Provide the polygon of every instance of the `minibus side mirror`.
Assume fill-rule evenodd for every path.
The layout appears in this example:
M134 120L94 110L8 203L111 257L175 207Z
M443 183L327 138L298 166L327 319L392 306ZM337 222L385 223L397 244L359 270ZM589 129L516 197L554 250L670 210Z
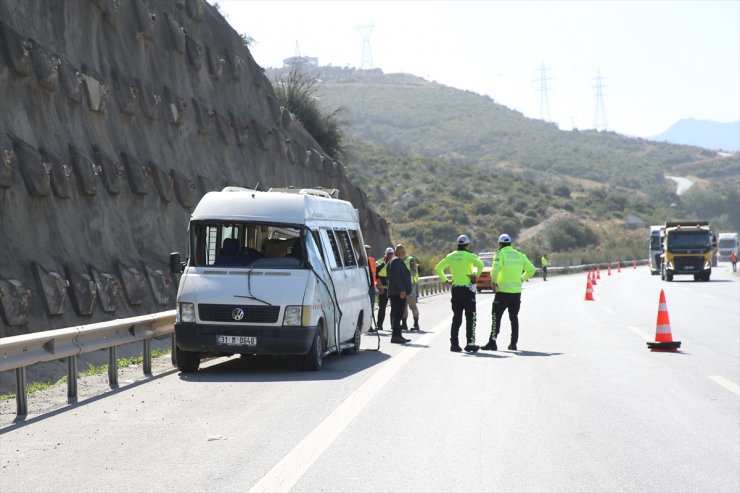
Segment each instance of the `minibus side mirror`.
M169 258L170 272L174 274L179 274L183 272L185 264L181 262L181 258L179 252L171 252Z

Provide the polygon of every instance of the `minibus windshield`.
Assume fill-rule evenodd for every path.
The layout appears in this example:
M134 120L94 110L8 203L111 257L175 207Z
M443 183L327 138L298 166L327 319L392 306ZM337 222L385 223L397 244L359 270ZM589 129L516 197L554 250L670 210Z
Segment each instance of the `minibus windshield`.
M303 240L303 226L268 223L240 222L193 221L190 228L191 256L190 266L217 267L286 268L288 269L307 268Z

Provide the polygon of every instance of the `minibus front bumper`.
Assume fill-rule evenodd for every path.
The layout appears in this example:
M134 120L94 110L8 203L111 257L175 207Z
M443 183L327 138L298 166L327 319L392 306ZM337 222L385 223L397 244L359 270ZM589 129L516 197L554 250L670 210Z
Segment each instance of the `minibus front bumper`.
M175 323L176 344L181 350L195 352L217 354L293 355L302 355L307 354L311 347L318 327L272 326L244 326L190 323Z

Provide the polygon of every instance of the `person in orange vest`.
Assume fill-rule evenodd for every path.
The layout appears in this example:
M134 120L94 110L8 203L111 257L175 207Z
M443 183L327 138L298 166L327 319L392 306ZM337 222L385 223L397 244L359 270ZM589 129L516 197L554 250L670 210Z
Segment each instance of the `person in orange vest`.
M733 251L730 256L730 260L732 264L733 273L737 271L737 252L735 251Z
M377 273L375 261L374 257L372 257L372 247L369 245L364 245L368 262L369 280L370 285L369 288L369 293L371 304L371 313L374 313L374 307L376 295ZM378 330L376 328L371 326L368 332L375 332Z
M386 310L389 300L387 290L387 267L390 262L395 256L395 248L387 246L384 257L376 262L377 274L378 281L376 285L379 293L378 298L378 302L377 329L382 330L386 314Z

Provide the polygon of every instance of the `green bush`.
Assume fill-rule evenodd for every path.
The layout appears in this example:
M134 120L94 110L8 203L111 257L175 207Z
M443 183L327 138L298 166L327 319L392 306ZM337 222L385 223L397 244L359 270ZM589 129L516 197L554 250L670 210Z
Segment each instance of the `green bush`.
M559 220L549 233L549 240L552 250L557 251L563 251L586 247L598 244L598 239L596 233L590 228L576 219L568 218Z
M318 88L318 78L312 74L301 69L299 65L293 65L287 73L283 72L278 73L277 77L273 82L276 96L281 105L289 110L330 157L337 159L341 158L343 153L342 144L343 133L337 116L341 109L326 113L320 108L318 99L316 95Z

